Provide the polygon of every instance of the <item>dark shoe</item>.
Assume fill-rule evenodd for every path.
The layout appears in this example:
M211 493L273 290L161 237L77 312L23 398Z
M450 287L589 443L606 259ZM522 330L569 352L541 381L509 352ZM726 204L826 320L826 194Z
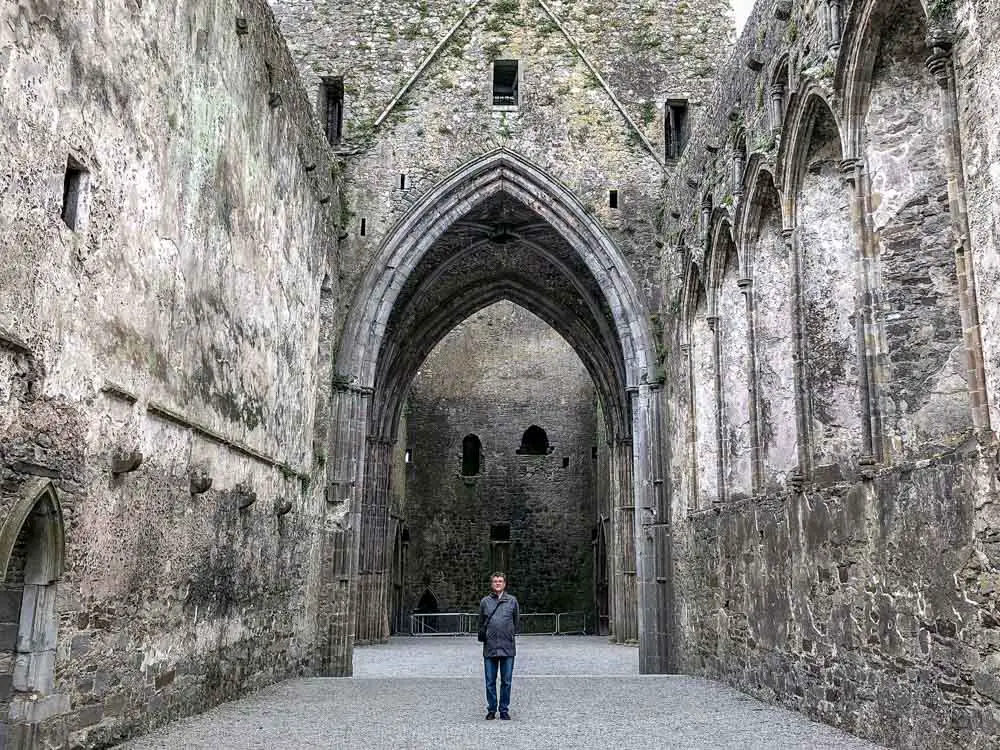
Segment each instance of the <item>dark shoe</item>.
M496 717L496 713L492 711L489 711L486 715L486 720L494 720ZM503 718L503 715L501 715L501 718Z
M510 720L510 716L508 712L504 711L505 712L500 712L499 718L502 720Z

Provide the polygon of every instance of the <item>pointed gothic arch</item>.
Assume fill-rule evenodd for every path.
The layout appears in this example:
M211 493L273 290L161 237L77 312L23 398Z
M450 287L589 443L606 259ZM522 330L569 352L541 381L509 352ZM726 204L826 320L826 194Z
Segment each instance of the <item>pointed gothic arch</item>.
M622 641L640 638L644 671L663 671L665 659L661 626L643 627L644 608L637 599L648 595L638 579L653 568L635 542L640 524L667 516L666 497L652 477L661 475L654 416L659 409L655 351L649 315L628 263L602 227L571 191L540 168L507 149L499 149L475 158L429 190L385 236L355 293L336 360L337 382L344 384L334 395L336 413L350 414L350 425L335 425L330 466L331 484L348 487L358 520L359 600L384 601L378 550L392 540L384 539L392 478L389 469L398 418L414 373L431 348L460 321L497 300L508 299L547 321L577 351L594 380L613 440L611 462L617 568L632 580L617 580L615 637ZM359 640L377 639L380 606L363 608L356 625ZM648 615L661 616L652 606Z
M40 700L52 696L55 686L55 655L58 624L56 609L56 584L63 575L65 560L65 534L63 516L58 494L51 480L37 478L24 483L0 530L0 596L5 596L12 621L3 623L5 635L0 650L10 657L3 660L13 666L9 678L10 692L0 697L5 706L2 717L8 725L30 724L68 709L68 701L56 699ZM16 735L19 729L0 728L8 736ZM7 641L7 634L17 637Z

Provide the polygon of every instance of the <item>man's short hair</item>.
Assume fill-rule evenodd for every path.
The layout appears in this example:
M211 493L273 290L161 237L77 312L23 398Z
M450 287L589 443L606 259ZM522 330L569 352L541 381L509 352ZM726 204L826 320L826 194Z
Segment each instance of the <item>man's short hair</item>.
M497 571L499 572L494 572L490 575L490 579L491 581L495 578L499 577L506 581L506 577L504 573Z

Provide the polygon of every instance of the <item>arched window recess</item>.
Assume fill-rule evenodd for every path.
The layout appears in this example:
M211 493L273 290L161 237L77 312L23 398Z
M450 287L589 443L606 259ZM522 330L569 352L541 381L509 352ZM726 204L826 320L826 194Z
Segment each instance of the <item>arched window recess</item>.
M532 425L523 433L520 446L515 452L519 455L546 455L552 452L553 448L549 443L547 435L544 429L536 425Z

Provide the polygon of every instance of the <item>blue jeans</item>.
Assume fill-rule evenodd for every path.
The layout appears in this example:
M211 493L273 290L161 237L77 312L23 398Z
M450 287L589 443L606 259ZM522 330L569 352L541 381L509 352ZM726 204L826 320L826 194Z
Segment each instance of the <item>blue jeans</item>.
M500 713L506 713L509 709L512 675L515 657L484 657L484 664L486 688L487 712L494 712L499 708ZM497 700L496 682L499 671L501 683L499 701L499 707Z

